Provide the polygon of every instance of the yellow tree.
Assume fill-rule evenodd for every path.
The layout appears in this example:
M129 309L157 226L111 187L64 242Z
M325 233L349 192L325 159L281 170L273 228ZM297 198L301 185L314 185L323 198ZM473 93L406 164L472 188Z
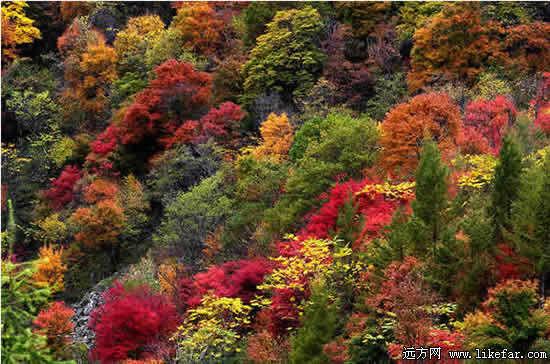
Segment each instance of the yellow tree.
M146 16L135 17L129 20L126 26L126 28L118 33L114 45L118 59L122 59L130 55L138 53L140 50L140 45L144 42L150 42L159 37L164 30L165 25L158 15L144 15Z
M101 112L104 108L107 102L106 90L108 86L117 76L115 68L116 56L114 49L106 44L104 39L101 36L98 42L89 43L87 52L83 54L80 63L80 68L82 72L83 82L79 84L76 90L77 98L81 101L81 105L83 109L91 113Z
M40 248L39 253L39 258L37 261L36 271L33 276L33 280L39 284L49 288L53 292L58 292L64 290L64 273L67 269L66 265L63 264L62 259L63 249L54 249L54 245L48 244Z
M23 9L29 5L22 1L14 1L12 2L4 2L1 7L1 21L2 51L2 58L7 60L16 58L16 51L15 47L20 44L31 43L36 39L40 39L41 35L39 29L33 26L34 20L27 18Z
M293 129L285 112L278 116L272 112L268 117L266 121L263 122L260 128L261 135L263 140L260 145L253 150L252 154L256 157L262 159L273 159L278 160L288 158L288 153L291 147L293 140Z

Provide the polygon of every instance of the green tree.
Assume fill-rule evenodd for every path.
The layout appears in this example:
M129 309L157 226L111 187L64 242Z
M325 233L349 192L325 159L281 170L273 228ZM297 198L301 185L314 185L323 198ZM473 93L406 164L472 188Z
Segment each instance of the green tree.
M8 260L3 260L1 278L2 286L1 304L2 334L2 362L11 364L27 363L31 364L56 363L48 353L48 349L44 349L46 345L46 337L31 332L31 323L41 306L46 303L50 295L50 291L46 288L40 288L33 282L32 277L34 273L33 262L19 264L15 264Z
M328 363L328 358L323 351L323 346L329 342L335 335L338 327L339 317L338 307L335 303L331 303L327 290L323 287L316 287L310 300L309 304L305 310L303 322L303 326L298 329L296 335L293 337L292 344L293 349L290 353L290 362L294 364L308 363Z
M434 256L436 252L436 244L440 237L442 226L442 213L447 203L447 193L448 185L447 180L448 174L448 170L446 166L441 164L441 159L439 149L435 142L429 140L424 146L419 164L415 175L416 183L415 190L416 200L412 202L412 208L415 216L427 233L426 237L431 241ZM421 246L416 247L421 251L425 251L425 247Z
M250 103L258 96L268 91L275 91L281 93L289 98L301 95L312 87L315 81L322 71L322 67L325 57L319 46L319 39L323 24L318 11L309 6L303 8L277 12L272 22L268 24L266 33L258 37L256 46L251 52L251 58L243 67L246 77L244 85L245 89L245 103Z
M212 233L216 227L223 223L232 210L232 202L224 193L224 175L221 171L203 180L187 192L182 192L177 195L176 199L166 206L165 215L159 228L153 237L154 241L159 245L175 252L176 256L182 257L185 263L195 267L200 266L200 259L203 248L203 244L208 234Z
M295 162L303 157L310 141L311 140L318 140L320 135L320 125L323 120L320 116L312 119L305 122L296 133L294 136L294 138L289 154L290 159Z
M494 237L497 242L501 241L503 237L503 229L509 228L509 223L511 216L512 204L518 196L521 179L522 162L520 150L512 135L508 134L503 139L502 145L499 155L499 160L495 169L493 180L493 188L491 197L490 214L492 217L495 229Z
M335 177L344 174L348 177L355 178L361 177L363 169L373 166L377 159L378 151L377 141L379 136L375 123L369 118L365 116L355 118L348 113L340 113L332 112L320 124L319 139L310 139L303 157L297 161L285 185L284 192L274 209L265 212L270 231L276 234L280 234L285 232L312 208L316 206L318 196L329 189L335 182Z
M540 278L542 295L544 295L546 284L550 270L550 158L547 157L542 168L536 166L530 168L522 180L522 184L520 188L517 201L513 204L512 211L512 235L517 245L520 254L529 259L534 266L536 272Z

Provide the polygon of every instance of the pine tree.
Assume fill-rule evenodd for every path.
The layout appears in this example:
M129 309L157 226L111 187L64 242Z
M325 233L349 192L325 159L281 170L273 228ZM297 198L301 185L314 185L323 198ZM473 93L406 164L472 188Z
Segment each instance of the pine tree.
M33 282L32 277L35 271L32 263L15 264L6 259L2 264L1 274L2 290L1 300L2 344L2 362L10 364L22 363L37 364L54 362L48 353L48 349L44 349L46 343L46 338L31 331L30 324L40 306L47 302L50 293L49 289L39 287Z
M338 320L338 312L336 304L330 304L329 295L325 288L315 288L311 298L310 305L306 308L302 327L298 329L296 335L293 339L292 344L293 349L290 355L290 362L294 364L307 363L328 363L328 358L323 352L323 346L331 340L334 336L337 328Z
M499 161L496 167L493 182L493 189L491 197L490 214L492 217L495 229L494 237L496 242L502 241L503 236L503 229L509 227L509 222L511 215L512 205L513 201L517 198L521 181L520 179L521 175L522 163L521 155L519 147L511 135L507 134L504 138L499 155Z
M416 196L416 200L412 202L412 206L416 220L420 222L423 227L429 235L425 235L431 239L434 256L435 252L436 243L440 238L442 222L442 212L447 202L447 191L448 187L447 182L448 171L446 166L441 164L441 159L439 150L437 144L432 141L428 141L424 146L421 158L416 173L416 185L415 190ZM425 250L422 246L419 250Z
M8 256L11 257L13 250L14 245L16 241L16 235L17 231L14 214L13 204L10 198L7 203L8 203L8 219L7 226L6 230L7 234L6 240L8 245Z
M520 253L523 256L533 263L536 273L540 276L541 282L541 289L543 296L550 268L550 158L547 157L543 167L541 168L534 166L534 168L528 170L522 181L517 200L513 205L512 210L512 233L505 235L514 239Z

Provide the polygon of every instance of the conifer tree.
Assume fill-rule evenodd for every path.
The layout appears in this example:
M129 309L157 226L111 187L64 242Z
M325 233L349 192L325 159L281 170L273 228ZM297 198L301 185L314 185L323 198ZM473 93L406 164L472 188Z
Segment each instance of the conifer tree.
M447 182L448 171L446 166L441 164L441 159L439 150L437 144L432 141L428 141L424 146L421 158L416 173L416 188L415 186L416 200L412 204L414 215L426 231L426 237L432 242L433 252L435 255L435 246L440 237L442 221L442 212L447 202L447 191L448 187Z
M324 354L323 349L324 344L328 343L334 336L337 328L338 320L338 312L336 304L330 304L329 295L327 291L324 287L317 287L314 291L312 296L310 305L306 308L304 317L303 326L299 328L292 342L293 349L290 355L290 362L294 364L307 363L328 363L328 357Z
M2 292L1 298L2 346L2 362L10 364L23 363L36 364L55 363L45 348L46 338L31 331L30 324L40 306L47 302L50 292L48 288L39 287L32 279L35 269L31 263L15 264L8 260L3 260L1 272Z
M514 239L521 255L529 259L533 263L536 273L540 276L542 294L544 295L548 274L550 271L550 158L547 157L545 162L542 168L536 167L529 170L524 177L518 196L518 200L513 204L512 211L512 221L513 233L509 235Z
M520 184L522 161L519 147L511 135L507 134L504 138L499 155L499 161L495 169L495 173L493 179L493 189L491 197L490 214L492 217L495 229L495 241L500 241L503 237L503 229L508 227L511 215L512 203L517 198Z

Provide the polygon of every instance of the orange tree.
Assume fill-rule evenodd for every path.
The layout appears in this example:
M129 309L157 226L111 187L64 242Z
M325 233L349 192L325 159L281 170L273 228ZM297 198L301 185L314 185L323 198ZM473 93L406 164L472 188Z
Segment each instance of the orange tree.
M414 37L414 45L411 56L412 71L408 76L409 91L414 92L441 79L448 80L474 81L485 65L502 60L501 44L500 40L503 30L498 23L491 21L483 21L481 15L478 3L451 3L444 8L427 26L416 31Z
M445 93L429 93L416 96L407 103L400 104L390 111L382 124L382 138L381 142L384 149L384 164L390 169L401 168L406 171L413 171L418 162L424 138L428 135L436 141L443 152L451 149L460 130L461 120L459 108L455 105Z

